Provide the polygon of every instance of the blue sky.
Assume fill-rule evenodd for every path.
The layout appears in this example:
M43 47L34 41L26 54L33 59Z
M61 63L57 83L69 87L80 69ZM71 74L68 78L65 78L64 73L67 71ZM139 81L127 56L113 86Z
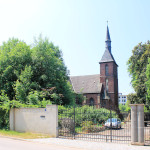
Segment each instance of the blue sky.
M150 17L149 19L150 11L150 1L148 0L85 0L12 0L0 0L0 45L3 41L7 41L11 37L15 37L25 41L29 44L33 43L35 37L37 37L41 34L46 37L56 45L59 46L63 53L63 57L66 65L70 71L70 75L80 75L99 74L100 71L99 66L99 62L104 52L105 48L106 26L107 25L106 21L108 20L109 27L112 44L112 53L118 65L119 83L119 92L126 94L133 92L130 83L131 79L127 71L127 62L132 53L132 49L140 42L146 43L150 38Z

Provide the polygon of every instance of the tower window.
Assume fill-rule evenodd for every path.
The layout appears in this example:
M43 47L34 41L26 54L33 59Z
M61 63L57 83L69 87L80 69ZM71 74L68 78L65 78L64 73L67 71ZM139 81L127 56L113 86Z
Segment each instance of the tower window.
M108 65L106 63L105 68L105 75L109 75L108 69Z

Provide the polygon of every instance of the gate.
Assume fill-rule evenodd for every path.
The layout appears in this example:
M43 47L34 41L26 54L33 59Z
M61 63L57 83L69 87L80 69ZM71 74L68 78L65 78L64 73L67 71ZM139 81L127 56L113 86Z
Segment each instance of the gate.
M78 106L70 107L66 108L62 106L59 107L58 115L59 119L59 137L63 138L80 139L89 140L100 141L113 142L126 143L130 143L131 139L131 126L130 117L129 119L130 112L128 116L122 120L122 115L119 115L114 111L110 109L100 108L100 105L95 105L91 106L85 105L83 106Z
M144 137L145 145L150 145L150 113L144 113Z

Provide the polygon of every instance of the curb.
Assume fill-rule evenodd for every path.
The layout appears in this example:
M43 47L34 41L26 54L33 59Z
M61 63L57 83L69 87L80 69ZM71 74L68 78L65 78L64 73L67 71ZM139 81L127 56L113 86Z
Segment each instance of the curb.
M26 139L19 138L15 137L7 136L0 135L0 137L5 138L13 139L16 140L27 141Z

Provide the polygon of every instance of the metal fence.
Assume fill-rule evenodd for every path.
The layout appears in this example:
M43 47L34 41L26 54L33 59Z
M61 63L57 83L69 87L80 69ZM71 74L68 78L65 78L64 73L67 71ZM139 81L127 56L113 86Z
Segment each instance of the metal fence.
M144 130L144 137L145 145L150 145L150 113L145 113L144 116L144 127L145 125Z
M78 139L90 140L97 141L116 142L123 143L130 143L131 141L131 130L130 113L125 117L123 118L114 111L111 109L100 108L100 105L88 106L90 105L86 105L82 106L77 106L65 108L66 107L60 107L58 111L59 113L58 118L59 116L59 137L65 138Z

